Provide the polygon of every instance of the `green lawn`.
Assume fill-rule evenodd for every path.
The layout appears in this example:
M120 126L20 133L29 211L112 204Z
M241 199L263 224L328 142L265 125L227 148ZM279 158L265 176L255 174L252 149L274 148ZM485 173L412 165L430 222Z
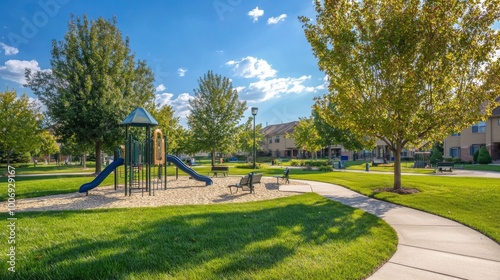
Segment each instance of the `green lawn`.
M86 167L88 167L84 169L79 165L57 165L53 163L46 165L40 162L35 168L32 163L22 167L16 167L16 175L39 174L62 173L91 173L95 171L95 162L87 162ZM5 169L5 166L0 167L0 168Z
M432 168L412 168L413 163L409 163L405 162L401 164L401 168L403 173L409 173L430 174L435 173L435 170ZM371 163L369 169L370 171L389 172L393 173L394 171L394 167L388 166L371 166ZM366 163L358 164L350 164L348 161L347 169L350 170L361 170L365 171L366 169Z
M16 279L71 279L75 278L112 279L155 279L159 278L198 279L243 278L248 279L356 279L366 277L384 260L388 259L395 250L395 234L386 224L370 215L322 198L313 193L277 200L240 204L81 211L18 213L18 273L14 274ZM400 195L386 192L380 193L374 190L392 186L393 174L306 171L293 168L290 178L328 182L345 186L365 195L422 210L455 220L478 230L500 243L500 183L499 179L438 176L403 176L403 186L420 190L418 194ZM77 191L81 184L91 181L92 177L66 175L62 176L16 177L16 198L39 196ZM283 168L265 168L257 171L269 175L282 174ZM232 167L229 174L246 174L254 170ZM7 263L2 261L0 279L7 279ZM201 174L208 173L210 166L196 166L196 170ZM102 185L112 185L113 177L109 176ZM6 240L7 231L0 231L0 238ZM175 175L175 168L168 168L168 175ZM0 214L0 219L6 224L6 214ZM6 200L3 192L0 200Z
M494 165L476 164L463 164L464 170L472 170L485 171L489 171L500 172L500 165ZM462 164L458 164L458 165L462 165Z
M77 192L80 186L85 183L91 182L94 178L93 176L69 175L63 175L51 176L46 175L42 176L15 176L16 194L17 199L33 197L37 197L58 194ZM114 179L112 174L105 179L101 185L113 185ZM0 201L4 201L8 199L6 191L2 191L0 197ZM7 177L1 177L0 181L2 185L7 182ZM122 182L123 178L118 181Z
M11 273L7 270L8 264L3 260L0 265L0 279L211 279L363 279L374 271L396 251L396 233L386 223L372 215L340 204L313 194L296 196L267 201L235 204L187 206L79 211L17 213L16 273ZM6 228L7 216L0 213L1 227ZM1 230L0 238L6 242L7 230Z
M339 172L299 174L292 172L290 178L321 181L341 185L368 196L402 205L432 213L454 220L471 227L485 234L500 243L500 187L500 180L493 178L432 176L403 176L402 182L404 187L419 189L420 193L408 195L400 195L388 192L375 192L376 189L393 186L393 175L361 173Z
M486 178L435 176L403 176L403 186L420 189L420 193L409 195L398 195L391 193L375 193L374 190L385 187L392 187L393 174L352 173L348 172L328 172L306 171L294 168L291 172L291 178L322 181L341 185L372 197L392 202L432 213L455 220L478 230L500 243L500 202L500 179ZM72 176L59 176L53 177L46 176L42 177L16 177L16 198L43 196L51 194L76 192L81 184L92 181L92 177ZM265 168L257 171L270 176L283 173L283 168ZM230 168L230 175L243 175L255 170L248 169ZM194 169L201 174L207 174L210 169L210 166L199 166ZM113 185L113 176L108 176L102 185ZM175 172L175 168L168 168L168 174L172 176ZM6 201L6 193L2 193L0 201ZM179 176L187 175L180 171ZM123 182L123 177L120 177L120 182Z

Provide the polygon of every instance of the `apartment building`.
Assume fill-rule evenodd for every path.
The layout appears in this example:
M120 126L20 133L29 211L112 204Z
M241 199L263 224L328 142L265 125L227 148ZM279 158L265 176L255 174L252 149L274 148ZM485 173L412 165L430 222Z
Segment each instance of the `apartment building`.
M287 136L293 132L294 128L298 123L298 121L294 121L286 123L279 124L269 125L263 128L264 135L264 139L261 145L262 152L274 157L286 157L290 158L299 156L299 148L295 144L294 140Z
M290 158L297 157L299 158L303 156L303 152L300 147L296 147L294 140L287 136L293 133L294 127L298 124L298 120L292 122L279 124L269 125L263 128L264 135L264 139L261 145L261 150L263 154L275 157L285 157ZM381 140L376 140L376 147L372 150L351 151L347 150L341 145L334 145L330 147L326 147L319 151L317 151L319 156L328 156L328 152L331 152L332 157L340 158L342 156L346 156L350 160L367 159L365 160L380 159L385 159L389 161L393 159L393 155L386 144ZM414 151L404 149L401 154L402 157L414 157ZM309 153L308 156L312 156Z
M493 160L497 160L500 159L500 107L493 110L492 115L489 119L483 122L479 122L470 127L467 128L458 133L453 134L444 140L444 157L451 158L458 158L465 162L473 160L474 153L484 146L487 148Z

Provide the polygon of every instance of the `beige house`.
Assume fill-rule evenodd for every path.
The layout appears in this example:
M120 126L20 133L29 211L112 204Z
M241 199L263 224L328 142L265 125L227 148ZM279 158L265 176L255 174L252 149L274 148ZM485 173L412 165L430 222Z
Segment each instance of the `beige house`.
M287 158L297 157L299 154L299 148L296 147L294 140L286 136L293 132L294 128L298 123L298 121L293 121L293 122L271 125L266 126L263 130L264 135L263 142L261 148L264 154L275 157L289 157Z
M484 122L480 122L459 132L447 137L444 141L444 158L459 158L463 161L472 161L474 153L484 146L487 148L493 160L497 160L500 159L500 107L493 110L492 116Z

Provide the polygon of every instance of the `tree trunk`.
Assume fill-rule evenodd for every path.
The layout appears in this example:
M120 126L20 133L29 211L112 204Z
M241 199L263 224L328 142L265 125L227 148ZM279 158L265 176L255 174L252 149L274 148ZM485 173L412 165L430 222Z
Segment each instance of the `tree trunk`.
M393 189L398 190L402 189L401 178L401 154L402 148L400 144L397 144L395 150L393 150L394 156L394 184Z
M95 169L95 173L96 175L100 173L102 168L101 165L101 159L100 154L101 156L101 151L102 145L100 141L97 141L95 144L95 158L96 160L95 165L96 163Z
M7 166L10 166L10 150L9 153L6 149L4 154L6 154L7 158Z
M331 162L332 158L331 160L331 148L332 150L331 145L329 145L328 150L328 162Z
M214 148L212 151L212 167L215 166L215 158L216 154Z

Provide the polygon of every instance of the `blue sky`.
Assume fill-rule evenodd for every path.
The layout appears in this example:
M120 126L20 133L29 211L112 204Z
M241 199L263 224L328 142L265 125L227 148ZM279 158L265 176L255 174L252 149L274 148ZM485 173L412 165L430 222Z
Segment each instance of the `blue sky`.
M234 87L238 89L241 99L246 100L248 107L259 107L257 123L270 124L293 121L310 115L314 97L322 95L326 92L323 73L318 70L317 64L297 17L303 15L314 18L313 1L296 0L252 1L245 0L125 1L102 0L98 1L68 0L9 0L0 2L1 15L0 20L0 89L15 88L19 94L26 92L30 97L37 98L24 86L24 68L42 70L50 68L51 40L62 40L71 14L78 16L85 14L92 19L103 17L110 20L115 15L122 34L129 37L131 49L138 59L146 60L155 73L157 104L171 104L183 124L188 113L188 100L193 97L193 89L197 88L197 79L209 70L232 79ZM251 115L249 108L244 118Z

